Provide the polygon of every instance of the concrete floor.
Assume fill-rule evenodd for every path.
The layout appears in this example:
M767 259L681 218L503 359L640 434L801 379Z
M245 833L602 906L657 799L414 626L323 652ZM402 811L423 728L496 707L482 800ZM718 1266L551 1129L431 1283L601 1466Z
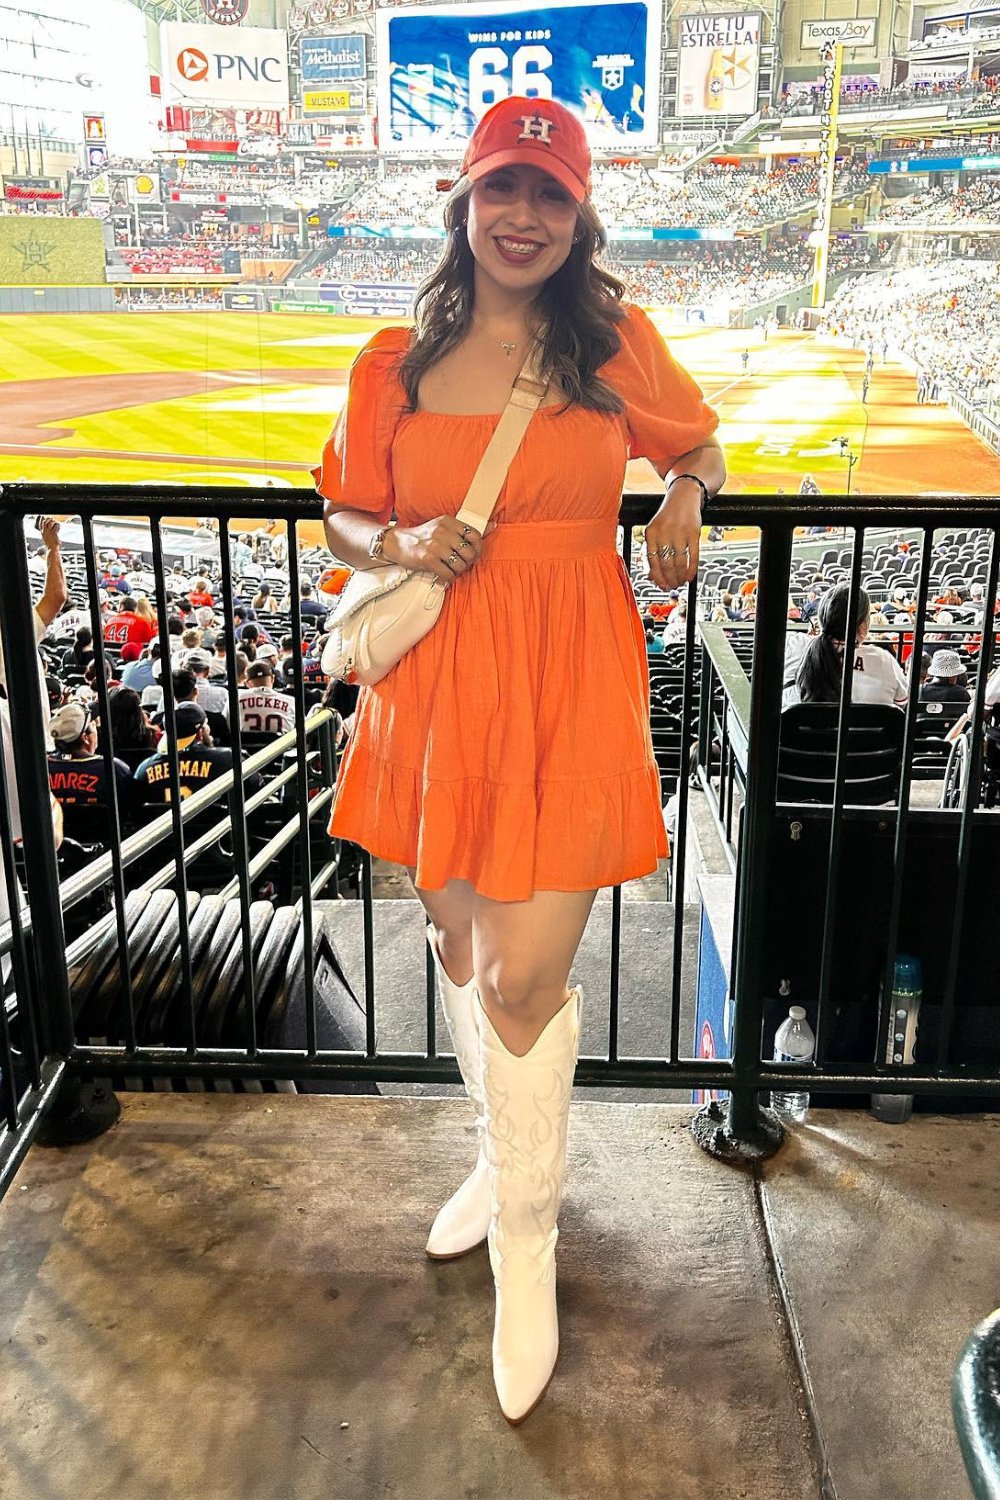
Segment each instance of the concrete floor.
M544 1403L522 1428L509 1429L496 1407L488 1363L493 1292L485 1250L453 1263L428 1263L422 1245L433 1211L470 1164L473 1140L468 1106L452 1099L124 1094L122 1122L97 1142L69 1150L33 1150L0 1211L0 1495L11 1500L359 1500L390 1495L406 1500L710 1500L968 1500L949 1416L948 1380L965 1336L996 1303L997 1119L920 1117L893 1129L860 1114L823 1110L800 1128L757 1179L703 1156L688 1133L690 1106L574 1104L560 1252L561 1360Z

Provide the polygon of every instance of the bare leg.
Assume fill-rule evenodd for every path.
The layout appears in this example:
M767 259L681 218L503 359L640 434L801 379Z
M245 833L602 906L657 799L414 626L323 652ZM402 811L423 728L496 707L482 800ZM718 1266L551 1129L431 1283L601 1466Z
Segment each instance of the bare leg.
M527 901L507 903L476 895L472 931L473 960L483 1006L498 1036L510 1052L521 1057L530 1050L552 1017L563 1007L569 997L568 979L597 891L571 892L537 891Z
M467 985L473 974L472 924L475 895L473 887L467 882L453 879L441 890L426 891L415 886L416 867L406 867L417 895L428 914L438 935L439 953L448 977L459 986Z

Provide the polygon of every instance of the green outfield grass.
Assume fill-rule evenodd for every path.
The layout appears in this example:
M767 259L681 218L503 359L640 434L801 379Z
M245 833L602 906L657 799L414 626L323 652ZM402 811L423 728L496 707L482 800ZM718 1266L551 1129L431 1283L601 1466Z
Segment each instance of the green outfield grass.
M346 373L358 349L381 323L326 315L195 313L0 316L0 393L5 407L0 433L0 480L211 484L258 483L304 485L344 398ZM1000 491L1000 464L946 408L916 407L913 376L897 366L877 367L867 407L861 400L862 356L844 346L785 331L765 342L754 332L664 326L663 331L680 362L688 367L719 411L733 489L796 492L802 475L811 471L826 493L845 490L848 467L835 442L843 434L858 457L852 487L855 492ZM740 355L750 349L750 369L744 374Z

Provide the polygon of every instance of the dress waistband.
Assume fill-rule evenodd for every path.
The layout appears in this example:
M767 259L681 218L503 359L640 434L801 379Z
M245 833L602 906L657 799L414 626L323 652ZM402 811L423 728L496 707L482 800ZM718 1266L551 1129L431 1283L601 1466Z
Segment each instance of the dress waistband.
M617 552L617 518L601 518L576 521L562 520L527 522L500 522L496 530L485 538L480 562L499 561L537 561L575 559Z

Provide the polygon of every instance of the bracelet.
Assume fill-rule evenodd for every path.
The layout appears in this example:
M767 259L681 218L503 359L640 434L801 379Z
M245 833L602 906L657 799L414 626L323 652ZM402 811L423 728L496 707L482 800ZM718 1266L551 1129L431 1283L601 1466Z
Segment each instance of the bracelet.
M693 481L699 486L701 493L701 506L704 507L704 504L712 498L707 486L699 476L689 473L684 473L673 476L667 484L666 491L668 494L672 485L682 479L688 479Z

